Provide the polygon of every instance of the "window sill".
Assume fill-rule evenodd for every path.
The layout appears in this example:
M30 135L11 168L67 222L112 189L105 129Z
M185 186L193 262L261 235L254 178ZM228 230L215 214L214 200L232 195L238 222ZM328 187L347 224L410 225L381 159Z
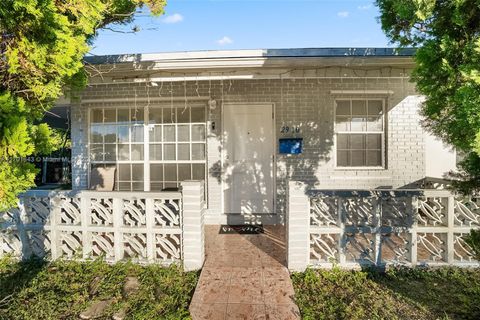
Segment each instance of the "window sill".
M383 171L388 170L384 167L335 167L334 170L337 171Z

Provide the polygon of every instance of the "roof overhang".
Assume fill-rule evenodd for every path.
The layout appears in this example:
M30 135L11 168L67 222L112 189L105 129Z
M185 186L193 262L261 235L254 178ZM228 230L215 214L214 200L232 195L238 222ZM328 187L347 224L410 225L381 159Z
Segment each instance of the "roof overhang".
M367 70L374 68L387 68L410 69L414 66L413 56L416 50L409 48L404 49L386 48L308 48L304 49L278 49L182 52L170 53L112 55L102 56L92 56L84 58L91 75L91 84L97 83L114 82L124 79L138 79L165 78L172 79L202 77L223 77L227 74L240 78L275 78L282 74L286 77L295 77L295 71L299 76L300 72L313 74L311 70L316 70L336 67L343 68L358 68Z

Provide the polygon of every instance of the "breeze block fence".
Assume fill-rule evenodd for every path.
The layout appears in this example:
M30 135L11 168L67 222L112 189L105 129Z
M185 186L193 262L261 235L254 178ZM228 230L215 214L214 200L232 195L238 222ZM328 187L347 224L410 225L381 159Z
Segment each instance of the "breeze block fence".
M0 257L7 254L22 258L27 258L33 255L53 259L63 258L84 260L102 258L109 262L115 262L127 259L140 263L159 263L167 265L173 263L182 263L185 271L201 269L204 261L204 216L205 210L204 183L199 181L184 181L180 192L110 192L88 191L47 191L39 190L27 192L19 198L19 207L0 214Z
M471 229L480 227L480 198L460 197L446 190L403 190L399 189L383 190L308 190L306 185L300 182L289 182L287 222L287 260L289 269L293 271L302 271L309 267L331 268L334 264L344 268L359 268L365 266L387 267L392 266L440 266L445 265L468 266L478 266L479 262L474 260L472 249L464 242L464 237Z

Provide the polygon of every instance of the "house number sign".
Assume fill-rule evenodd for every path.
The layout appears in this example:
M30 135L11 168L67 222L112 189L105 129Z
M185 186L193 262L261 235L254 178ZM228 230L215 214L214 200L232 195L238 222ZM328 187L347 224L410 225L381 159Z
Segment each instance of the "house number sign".
M300 133L300 127L298 126L282 126L280 132L280 133L284 134L291 133Z

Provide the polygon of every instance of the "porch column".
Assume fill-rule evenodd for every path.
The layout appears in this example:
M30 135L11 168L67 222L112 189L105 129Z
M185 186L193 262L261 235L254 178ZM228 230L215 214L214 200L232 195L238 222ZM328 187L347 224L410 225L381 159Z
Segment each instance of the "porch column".
M307 267L309 263L310 249L310 204L309 197L305 194L306 186L304 183L295 181L289 181L287 200L288 201L287 212L287 261L288 269L292 271L304 271Z
M185 181L181 183L182 190L183 218L182 230L183 240L183 262L184 270L187 271L197 270L202 268L204 261L204 215L205 211L204 188L204 181Z

